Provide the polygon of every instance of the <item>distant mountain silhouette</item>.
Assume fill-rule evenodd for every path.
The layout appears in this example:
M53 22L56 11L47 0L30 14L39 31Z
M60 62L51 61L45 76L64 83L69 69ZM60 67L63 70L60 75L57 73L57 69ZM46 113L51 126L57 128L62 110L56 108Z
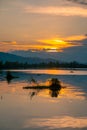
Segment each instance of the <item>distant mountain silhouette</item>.
M45 59L49 58L47 59L51 58L55 60L57 60L63 62L69 62L76 61L80 63L87 63L87 40L83 40L85 41L80 41L77 43L81 42L84 43L83 46L72 46L74 47L64 49L63 52L52 52L54 53L50 52L47 52L43 50L41 51L34 51L34 52L30 50L24 51L26 50L15 50L8 53L10 53L15 54L19 56L27 57L28 59L29 55L31 57L37 57Z
M29 58L26 57L18 56L14 54L4 53L6 52L0 52L0 61L7 62L5 61L13 62L26 63L26 62L32 64L36 64L43 63L41 62L47 63L51 61L55 62L55 60L49 58L45 59L36 57L27 57Z

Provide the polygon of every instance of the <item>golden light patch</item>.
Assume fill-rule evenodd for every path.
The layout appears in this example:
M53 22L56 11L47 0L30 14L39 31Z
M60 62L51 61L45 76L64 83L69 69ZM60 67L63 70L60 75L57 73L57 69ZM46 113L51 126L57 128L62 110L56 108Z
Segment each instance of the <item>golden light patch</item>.
M60 7L58 6L59 7L51 6L44 7L40 6L41 7L37 6L29 6L31 5L27 6L24 8L24 13L27 13L40 14L54 15L67 16L74 16L87 17L87 9L85 8L80 7L68 6L64 6L64 5Z
M39 51L43 50L49 52L64 52L62 51L66 48L69 48L75 46L82 46L82 43L75 43L75 41L81 40L85 38L86 38L86 36L82 36L81 34L81 36L77 35L78 36L72 36L64 38L58 38L46 39L36 40L32 42L33 41L25 42L18 42L14 41L10 42L5 42L1 43L0 49L4 51L8 50L7 51L14 48L14 49L19 50L29 50L27 49Z
M72 36L65 38L65 40L69 40L70 42L70 40L73 41L75 40L76 41L85 39L87 36L83 35L74 35L76 36Z
M67 42L63 41L65 40L57 39L48 39L44 40L40 40L38 41L44 43L44 48L47 49L45 46L47 45L49 49L48 48L48 52L50 50L56 51L54 50L58 51L62 51L62 49L74 46L75 46L77 45Z
M10 42L13 44L17 44L17 42L15 41Z

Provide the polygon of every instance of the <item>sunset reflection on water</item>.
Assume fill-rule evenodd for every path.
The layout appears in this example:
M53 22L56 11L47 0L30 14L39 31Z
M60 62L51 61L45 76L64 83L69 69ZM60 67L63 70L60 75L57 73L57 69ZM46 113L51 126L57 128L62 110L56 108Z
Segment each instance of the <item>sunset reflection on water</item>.
M11 71L12 74L17 76L19 78L16 78L12 79L9 83L7 82L5 77L5 73L2 73L2 75L0 83L0 128L4 130L7 128L10 130L16 128L16 130L24 130L28 129L33 130L37 129L40 130L51 129L55 130L59 129L64 130L72 130L83 129L87 128L87 86L86 88L87 80L86 81L87 77L86 75L77 75L73 76L69 75L58 75L52 74L54 75L48 75L50 74L44 75L45 74L38 75L37 70L36 70L34 75L34 70L31 74L30 71L18 71L18 73L16 69L16 71ZM52 89L48 87L48 88L43 87L43 89L34 87L38 85L37 84L41 86L49 86L49 81L51 78L55 78L55 77L59 80L61 85L61 89ZM32 87L29 89L24 89L22 88L28 86ZM57 71L52 69L51 73L55 73ZM48 73L49 71L46 70L45 72ZM36 83L30 81L34 80ZM41 72L42 74L42 70L38 70Z
M39 127L44 128L42 127L47 127L47 129L51 129L55 130L53 129L64 128L70 128L68 129L73 128L77 128L75 129L80 128L86 128L87 126L87 117L76 117L64 116L60 116L62 117L58 117L44 118L38 118L36 119L34 118L28 121L27 119L26 123L25 121L24 128L28 128L29 126L37 128Z

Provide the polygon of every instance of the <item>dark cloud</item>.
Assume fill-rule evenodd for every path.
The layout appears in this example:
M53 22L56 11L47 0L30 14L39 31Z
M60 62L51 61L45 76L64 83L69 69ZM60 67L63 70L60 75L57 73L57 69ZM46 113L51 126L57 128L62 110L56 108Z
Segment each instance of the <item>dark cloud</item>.
M78 45L85 46L86 45L87 47L87 34L83 35L84 37L84 38L80 40L79 39L71 40L66 40L66 42L72 43L74 45L75 44L76 45L80 44ZM78 47L78 46L77 45L77 47Z
M77 41L83 44L83 46L87 46L87 38L84 39L80 41Z
M87 34L84 35L87 37Z
M80 44L80 46L74 46L70 48L72 49L68 48L70 49L66 48L63 50L68 50L72 51L70 50L74 51L76 47L76 49L79 48L77 49L82 48L86 49L87 52L87 38L84 39L80 40L67 41L73 44L78 44L76 45Z
M69 1L74 2L79 4L86 5L87 5L87 0L66 0Z

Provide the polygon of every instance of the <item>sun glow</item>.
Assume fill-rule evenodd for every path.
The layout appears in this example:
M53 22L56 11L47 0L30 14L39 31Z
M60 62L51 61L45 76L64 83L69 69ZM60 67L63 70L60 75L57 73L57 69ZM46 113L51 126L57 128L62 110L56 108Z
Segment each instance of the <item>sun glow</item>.
M8 51L13 49L14 47L14 50L30 50L28 49L35 51L41 51L43 50L47 52L64 52L62 51L66 48L69 48L75 46L82 46L82 43L76 43L76 41L85 39L86 37L87 36L78 35L77 36L73 36L62 38L57 38L45 39L41 39L28 41L22 42L24 41L7 41L3 42L5 41L0 42L0 48L1 46L0 50L3 51Z
M46 51L50 51L50 50L54 52L57 51L61 51L65 48L72 47L72 46L76 46L76 45L65 41L60 39L47 39L43 40L40 40L38 41L44 44L44 48L48 50ZM47 49L45 46L46 44L48 47Z

